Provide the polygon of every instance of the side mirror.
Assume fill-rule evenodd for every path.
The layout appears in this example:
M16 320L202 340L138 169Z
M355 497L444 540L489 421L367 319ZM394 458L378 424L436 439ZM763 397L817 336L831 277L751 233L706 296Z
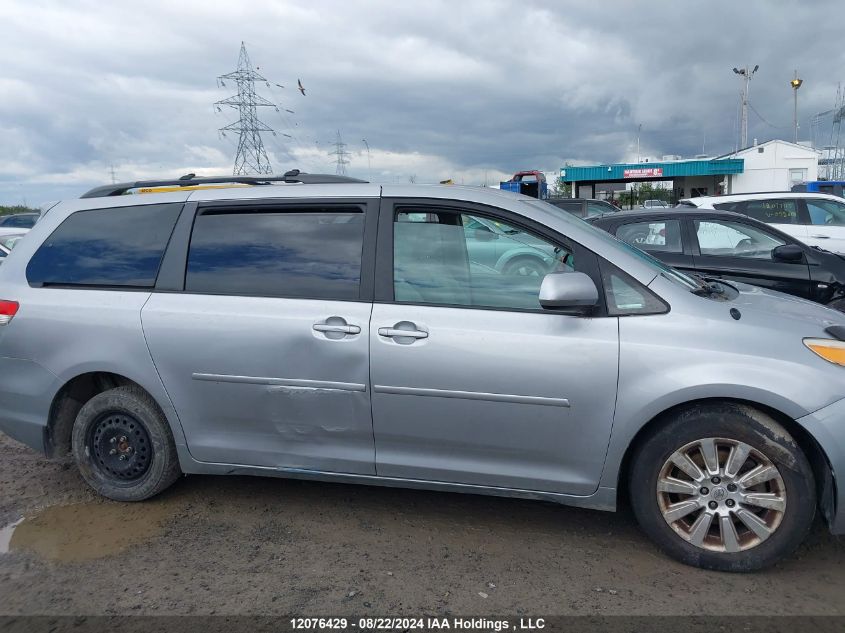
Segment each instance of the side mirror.
M598 303L598 290L592 279L583 272L556 272L546 274L542 281L539 293L539 301L541 306L546 309L562 309L573 308L581 312L585 312Z
M802 262L804 257L804 251L800 246L793 244L786 244L775 247L772 251L772 259L780 261L794 263Z

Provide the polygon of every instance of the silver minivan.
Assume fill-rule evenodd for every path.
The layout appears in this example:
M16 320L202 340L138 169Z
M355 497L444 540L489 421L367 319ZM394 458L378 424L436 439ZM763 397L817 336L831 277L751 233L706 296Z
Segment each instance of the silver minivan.
M741 571L761 568L792 552L804 540L818 507L834 533L845 533L845 493L836 480L845 468L845 316L822 306L759 288L689 277L544 202L495 190L454 186L380 185L290 172L283 178L190 180L108 186L52 208L0 266L0 430L53 458L72 454L86 483L111 500L142 501L162 491L184 474L252 474L520 497L611 511L627 497L642 527L666 553L686 563L712 569Z

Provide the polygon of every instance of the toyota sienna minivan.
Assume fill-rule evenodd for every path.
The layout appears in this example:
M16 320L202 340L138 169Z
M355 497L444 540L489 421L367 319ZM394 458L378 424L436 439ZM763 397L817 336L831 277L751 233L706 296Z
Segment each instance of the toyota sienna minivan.
M746 571L772 564L801 544L818 509L834 533L845 533L845 497L838 479L845 470L845 315L816 304L756 287L690 277L545 202L510 193L472 187L374 184L337 177L292 173L282 177L193 179L104 186L50 209L0 266L0 430L52 458L72 455L85 481L102 496L125 502L147 500L188 474L251 474L530 498L611 511L626 497L643 529L663 551L686 563L712 569Z

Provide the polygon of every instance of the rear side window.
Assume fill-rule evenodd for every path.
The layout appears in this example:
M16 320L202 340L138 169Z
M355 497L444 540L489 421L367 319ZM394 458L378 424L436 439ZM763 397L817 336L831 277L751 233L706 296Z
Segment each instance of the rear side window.
M582 216L583 214L583 203L580 201L576 201L554 200L549 202L555 206L575 215Z
M622 225L617 230L616 236L620 239L641 249L654 252L683 253L680 224L678 220L670 219L650 222L638 222Z
M364 214L359 208L316 208L312 207L245 211L221 210L205 211L196 217L188 256L185 290L189 292L235 295L270 296L346 300L359 299L364 223Z
M14 216L9 217L3 221L2 226L6 227L23 228L30 228L34 226L36 220L36 216L22 215Z
M765 200L753 200L746 202L744 210L742 212L746 215L763 222L775 224L801 224L798 215L796 199L767 199Z
M32 285L68 285L143 288L154 287L162 257L182 206L178 203L87 210L73 213L56 229L38 249L27 266L27 280Z

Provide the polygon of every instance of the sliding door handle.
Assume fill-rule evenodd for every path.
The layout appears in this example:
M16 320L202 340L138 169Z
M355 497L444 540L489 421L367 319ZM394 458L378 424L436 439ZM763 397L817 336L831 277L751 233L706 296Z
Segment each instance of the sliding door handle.
M342 325L318 323L313 325L313 330L320 332L329 333L358 334L361 332L361 328L356 325Z

